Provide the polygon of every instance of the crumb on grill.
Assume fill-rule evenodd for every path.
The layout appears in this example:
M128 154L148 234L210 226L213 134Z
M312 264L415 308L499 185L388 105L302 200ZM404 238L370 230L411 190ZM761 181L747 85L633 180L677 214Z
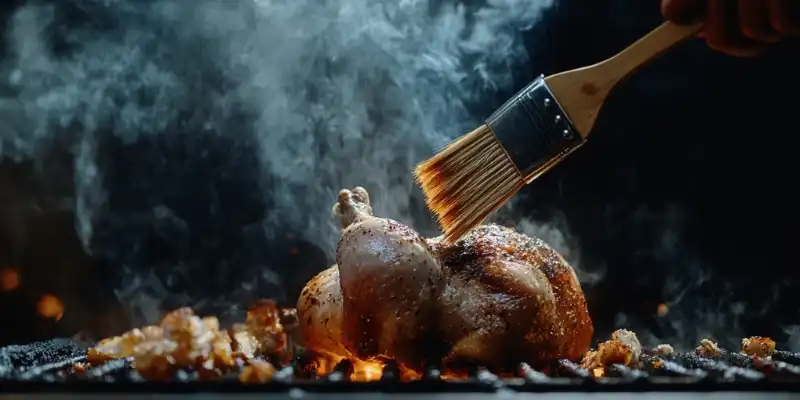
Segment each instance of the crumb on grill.
M596 351L588 351L581 362L581 367L590 370L592 370L614 364L619 364L630 367L637 367L641 353L641 345L634 332L622 329L614 332L611 340L600 343Z
M714 357L718 357L721 355L721 351L717 343L712 341L708 339L702 339L700 342L700 346L696 347L695 354L705 357L713 358Z
M753 336L755 337L746 338L742 339L742 353L751 356L765 358L771 357L775 350L776 345L775 341L767 337Z
M249 364L244 367L239 375L239 381L243 383L265 383L271 381L276 371L275 367L269 362L257 360L251 360Z
M293 310L279 310L275 302L270 300L260 300L249 310L244 323L236 324L229 330L221 329L217 317L197 317L190 308L181 308L167 314L158 325L134 329L119 336L105 339L88 350L87 359L91 365L98 365L114 359L131 357L133 366L142 377L152 380L170 380L178 370L187 369L195 371L202 380L220 378L225 372L239 369L241 365L257 363L258 377L273 376L265 372L271 364L252 360L257 356L275 357L281 360L291 359L285 353L287 349L287 337L280 319L292 322Z
M674 349L671 345L667 344L660 344L654 348L652 353L656 356L668 356L674 354Z

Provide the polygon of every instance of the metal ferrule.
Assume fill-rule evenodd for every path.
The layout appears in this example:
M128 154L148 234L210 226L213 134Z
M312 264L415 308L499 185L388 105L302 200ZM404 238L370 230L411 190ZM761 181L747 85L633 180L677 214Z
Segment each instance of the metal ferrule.
M584 143L584 139L576 130L566 114L548 87L542 75L520 91L487 119L486 123L503 147L527 183L533 180L556 164L566 156Z

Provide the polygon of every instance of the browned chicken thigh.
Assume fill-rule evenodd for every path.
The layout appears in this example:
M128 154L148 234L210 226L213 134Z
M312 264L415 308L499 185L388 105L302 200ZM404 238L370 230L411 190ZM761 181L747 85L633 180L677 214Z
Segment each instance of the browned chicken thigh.
M538 238L532 238L500 226L491 224L478 227L453 246L432 246L440 259L447 276L446 290L438 299L440 330L447 344L451 346L448 358L454 360L472 360L486 366L502 369L522 361L542 361L562 358L579 359L589 348L593 330L581 287L573 270L560 255Z
M544 361L559 358L579 359L589 347L593 329L581 288L573 270L560 255L542 241L496 225L480 226L454 245L445 245L439 238L425 239L409 227L396 221L373 216L367 192L361 187L341 192L333 213L343 229L337 250L336 265L314 277L302 291L298 306L304 343L310 350L347 357L367 358L381 356L393 358L410 368L417 369L427 362L471 361L501 370L520 361Z

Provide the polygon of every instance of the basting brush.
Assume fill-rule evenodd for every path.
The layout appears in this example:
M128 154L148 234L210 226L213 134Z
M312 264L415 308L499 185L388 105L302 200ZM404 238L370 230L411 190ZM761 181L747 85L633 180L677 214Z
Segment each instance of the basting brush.
M428 207L435 214L444 232L444 241L453 243L499 208L521 189L562 161L565 157L585 143L595 122L598 113L612 89L637 69L698 32L703 23L684 26L666 22L611 58L590 66L545 77L541 76L520 91L489 117L485 124L447 145L434 157L416 166L415 177L424 193Z

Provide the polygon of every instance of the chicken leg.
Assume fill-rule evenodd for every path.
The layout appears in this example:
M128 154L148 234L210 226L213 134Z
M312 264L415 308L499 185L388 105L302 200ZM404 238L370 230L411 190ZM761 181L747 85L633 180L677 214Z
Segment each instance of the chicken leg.
M367 192L358 186L351 191L343 189L339 194L334 213L342 228L341 238L337 248L336 260L339 268L339 278L343 300L342 329L344 347L358 357L388 356L412 368L419 366L437 354L431 349L435 346L437 301L445 285L444 277L439 261L430 250L427 242L408 226L392 220L373 216Z

